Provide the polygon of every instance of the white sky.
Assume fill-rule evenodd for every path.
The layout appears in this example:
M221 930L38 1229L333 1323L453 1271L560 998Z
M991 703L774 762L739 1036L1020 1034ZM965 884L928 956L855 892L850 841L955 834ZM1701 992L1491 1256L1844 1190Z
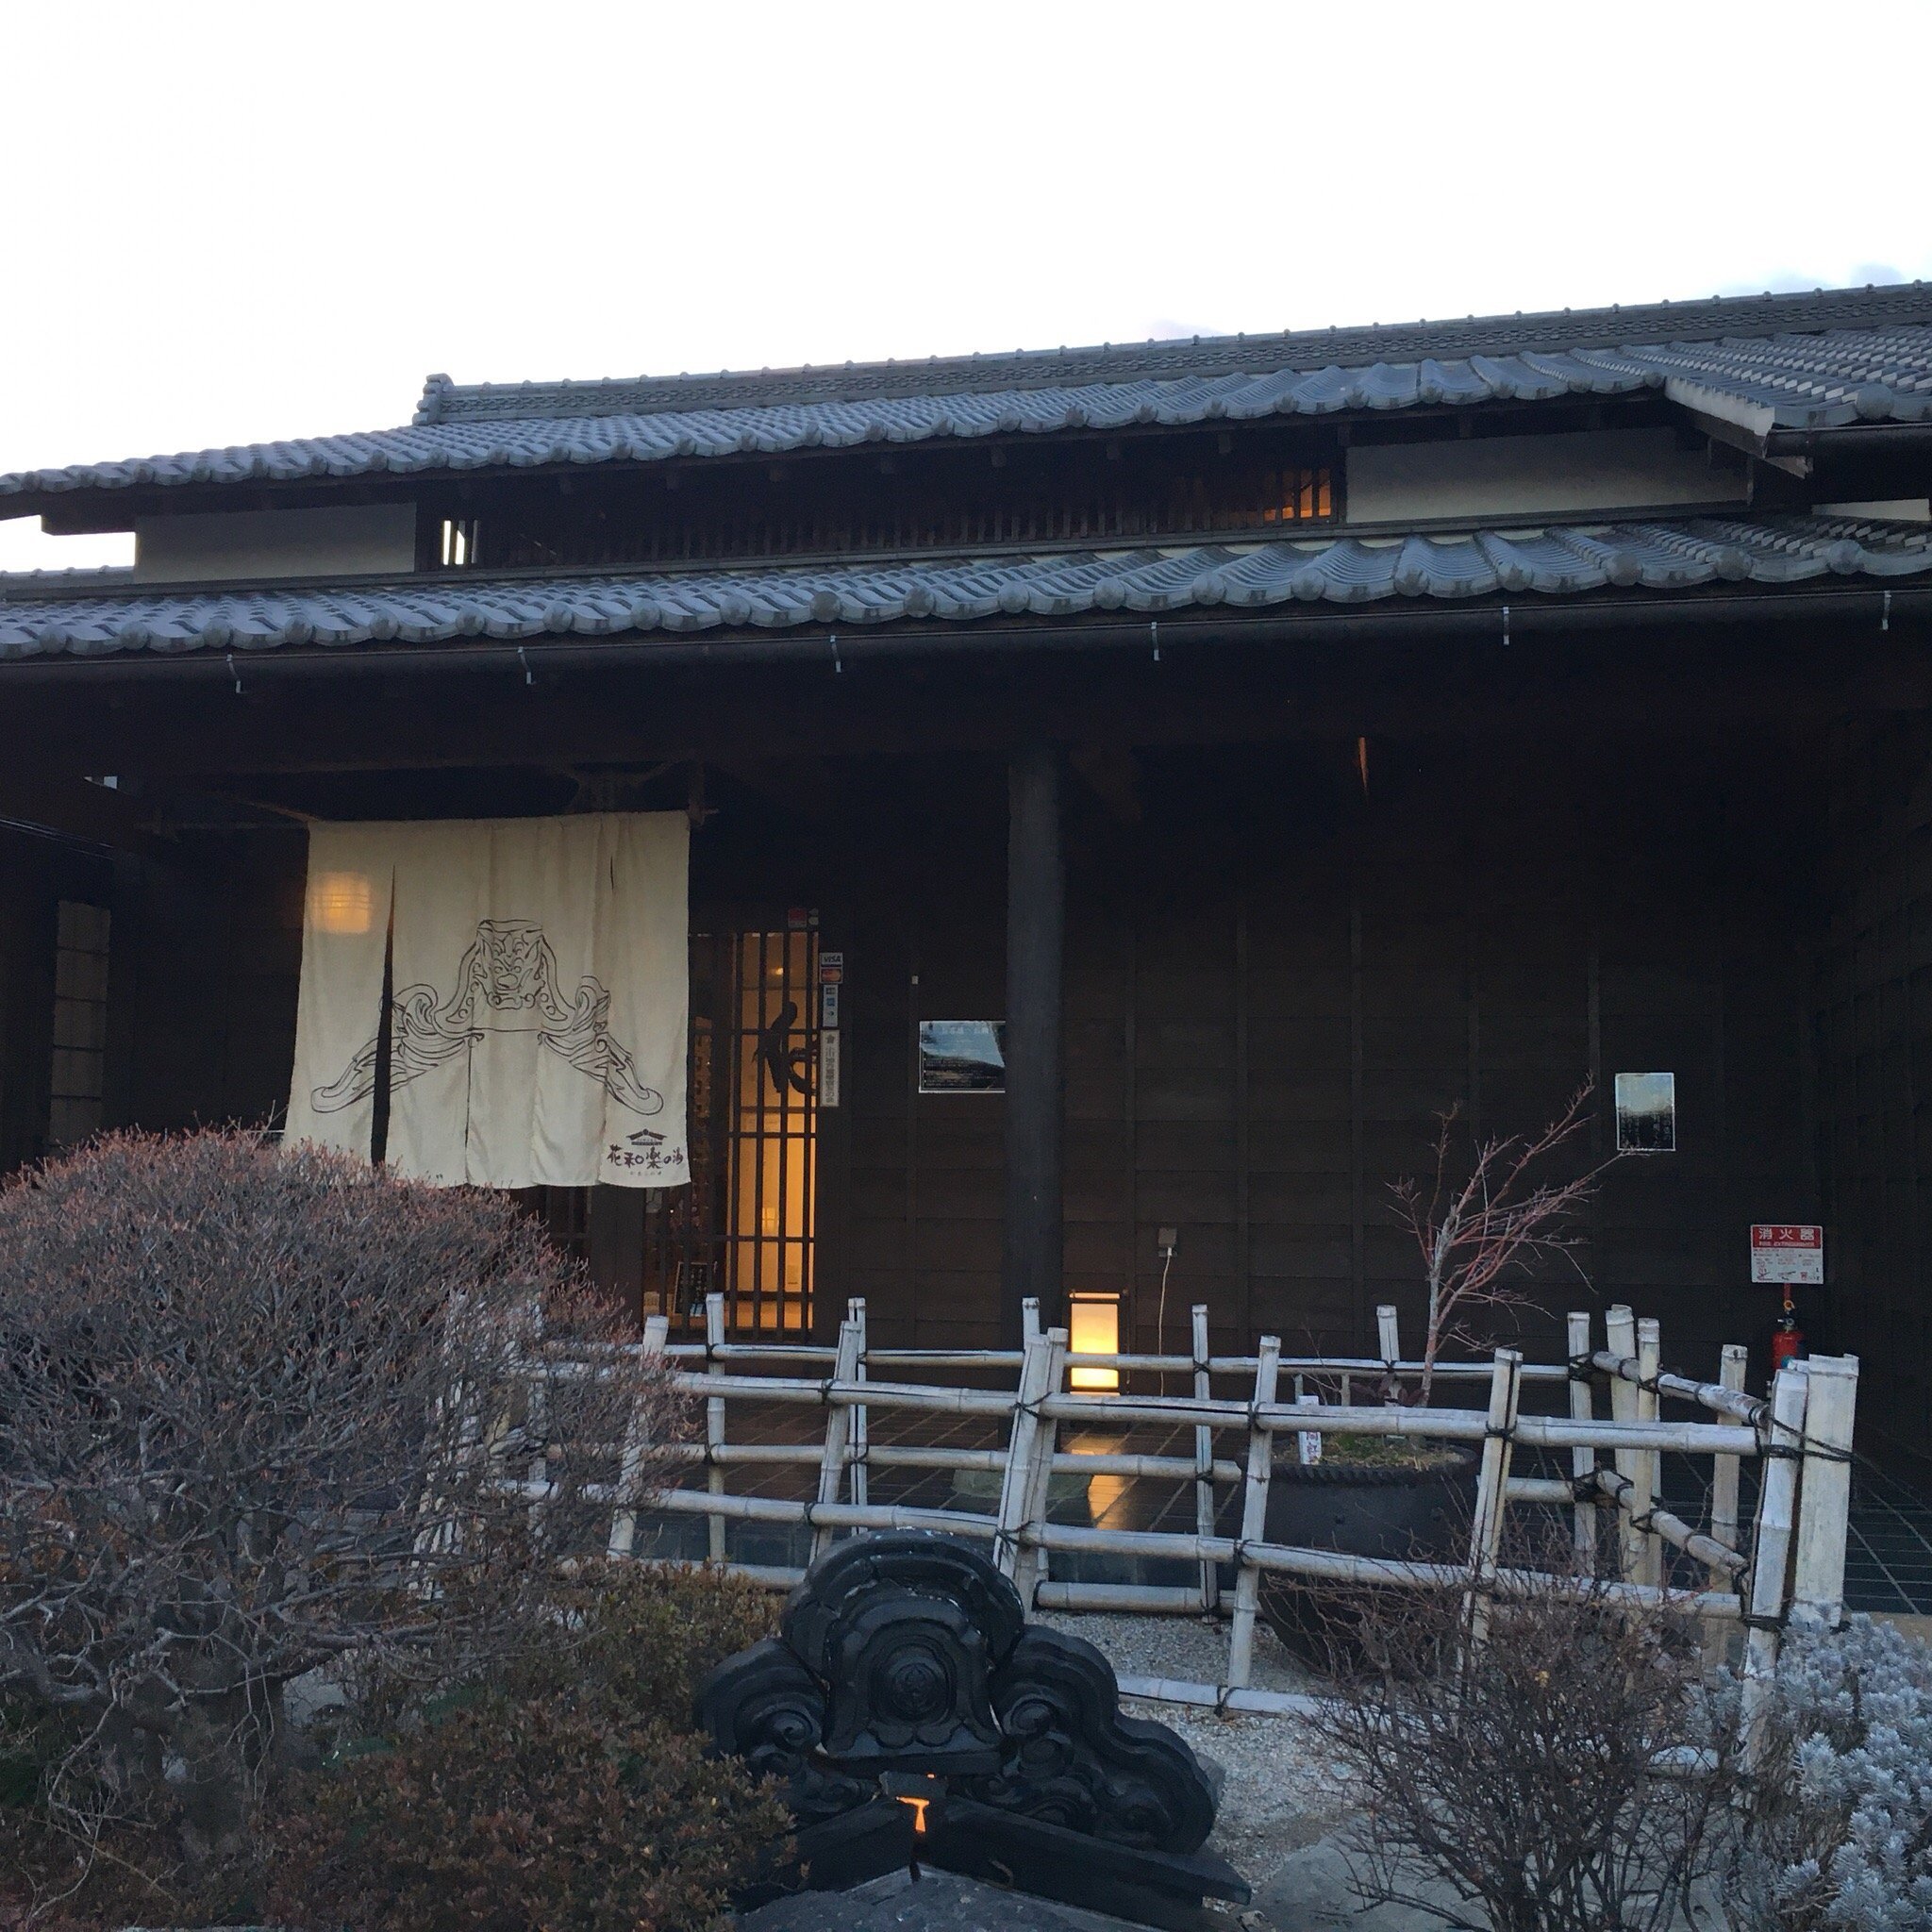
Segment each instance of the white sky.
M635 375L1415 318L1932 276L1932 218L1924 145L1932 0L1674 0L1668 5L1190 4L738 4L352 0L308 5L0 0L0 111L11 177L0 208L0 471L406 423L426 372L471 380ZM49 540L19 519L0 524L0 569L120 560L125 540Z

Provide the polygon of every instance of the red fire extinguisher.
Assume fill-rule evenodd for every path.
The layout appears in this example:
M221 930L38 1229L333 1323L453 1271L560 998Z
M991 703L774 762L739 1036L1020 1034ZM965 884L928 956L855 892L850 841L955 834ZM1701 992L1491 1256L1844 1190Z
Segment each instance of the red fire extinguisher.
M1793 1305L1788 1290L1783 1302L1782 1311L1774 1324L1771 1343L1771 1367L1774 1377L1788 1363L1799 1357L1804 1353L1805 1338L1797 1321Z

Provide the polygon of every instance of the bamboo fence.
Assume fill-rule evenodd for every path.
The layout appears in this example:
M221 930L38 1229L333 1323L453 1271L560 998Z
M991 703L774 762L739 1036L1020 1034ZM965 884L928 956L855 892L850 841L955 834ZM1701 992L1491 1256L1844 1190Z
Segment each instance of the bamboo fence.
M1590 1591L1632 1603L1671 1603L1720 1625L1744 1625L1745 1723L1757 1735L1783 1631L1793 1624L1834 1625L1841 1619L1857 1358L1816 1357L1785 1365L1766 1400L1743 1391L1745 1350L1726 1346L1714 1383L1662 1371L1658 1324L1613 1307L1597 1348L1588 1313L1568 1316L1568 1360L1540 1363L1500 1347L1490 1361L1437 1362L1436 1384L1482 1397L1481 1406L1421 1408L1400 1399L1424 1365L1401 1357L1395 1310L1378 1309L1378 1357L1287 1357L1270 1336L1251 1357L1209 1355L1206 1307L1193 1308L1190 1355L1075 1354L1028 1302L1021 1350L871 1349L863 1300L851 1301L835 1346L726 1341L723 1297L711 1296L703 1343L669 1343L664 1317L651 1318L641 1348L675 1362L677 1385L705 1402L704 1441L658 1447L627 1436L614 1482L587 1491L611 1506L608 1556L668 1562L639 1548L641 1516L702 1517L708 1559L774 1588L795 1585L803 1568L732 1561L726 1533L730 1523L803 1526L816 1559L842 1534L921 1528L985 1541L1029 1607L1221 1616L1227 1622L1226 1667L1219 1685L1124 1676L1126 1695L1239 1711L1294 1713L1307 1701L1251 1685L1261 1578L1464 1591L1475 1641L1484 1641L1494 1599L1550 1590ZM1467 1442L1479 1450L1469 1553L1461 1564L1398 1560L1267 1541L1267 1502L1280 1436L1316 1432ZM1086 1527L1048 1520L1054 1475L1192 1485L1192 1529ZM1614 1576L1591 1584L1503 1562L1508 1510L1530 1504L1571 1511L1578 1557L1594 1561L1601 1523L1615 1528ZM873 1502L871 1471L971 1472L1000 1483L991 1510ZM1190 1585L1056 1579L1051 1562L1060 1554L1179 1559L1197 1574ZM892 1415L972 1419L1004 1436L1002 1448L877 1441L873 1421ZM726 1427L733 1403L822 1412L818 1441L732 1441ZM1075 1453L1062 1433L1125 1432L1140 1424L1192 1435L1192 1454ZM1688 1517L1660 1500L1663 1455L1711 1459L1707 1496ZM1074 1368L1180 1377L1188 1395L1078 1391L1066 1385ZM732 1468L796 1468L814 1493L796 1497L732 1493ZM705 1468L704 1487L645 1488L641 1472L666 1457ZM1568 1453L1568 1477L1514 1474L1521 1450ZM1755 1522L1741 1534L1740 1472L1746 1460L1759 1464ZM1561 1385L1566 1414L1525 1413L1524 1391ZM949 1372L1013 1378L1009 1389L898 1378ZM1239 1489L1239 1534L1218 1534L1219 1490ZM1693 1582L1674 1581L1667 1547L1696 1567ZM521 1488L540 1508L548 1488L537 1466ZM1339 1389L1341 1401L1307 1406L1308 1383ZM1212 1384L1240 1378L1244 1396L1215 1397Z

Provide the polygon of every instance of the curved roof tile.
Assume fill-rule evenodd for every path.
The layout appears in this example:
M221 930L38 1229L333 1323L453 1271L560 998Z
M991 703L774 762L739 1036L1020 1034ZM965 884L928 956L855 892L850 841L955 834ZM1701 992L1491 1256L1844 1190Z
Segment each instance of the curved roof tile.
M1758 521L1708 518L1373 540L1343 536L1318 541L920 561L897 560L505 580L454 574L380 583L195 591L104 584L99 575L65 588L50 577L0 577L0 659L201 650L261 651L308 643L332 648L401 641L419 644L478 636L518 641L551 635L877 625L916 618L964 624L1002 614L1066 619L1116 610L1159 614L1222 605L1253 609L1299 601L1361 604L1399 597L1441 600L1528 592L1557 596L1615 587L1674 590L1722 582L1779 586L1839 574L1887 579L1932 574L1932 526L1794 515Z
M1551 331L1541 345L1507 346L1501 323L1437 332L1437 344L1413 330L1381 332L1407 355L1353 361L1283 362L1274 358L1324 341L1319 335L1157 346L1156 372L1121 379L1090 351L1059 359L1075 380L1056 379L1054 358L988 358L987 370L1011 372L1007 386L966 385L958 364L887 366L901 387L851 395L788 397L785 378L459 388L433 377L413 425L397 428L0 475L0 499L138 488L436 474L783 453L811 448L1207 424L1429 406L1626 394L1664 387L1682 401L1726 404L1754 413L1766 427L1820 428L1862 422L1932 422L1932 288L1912 287L1865 297L1874 313L1908 320L1751 337L1577 340L1589 317L1534 318ZM1798 318L1857 312L1837 295L1731 306L1724 313ZM1698 305L1689 319L1723 306Z

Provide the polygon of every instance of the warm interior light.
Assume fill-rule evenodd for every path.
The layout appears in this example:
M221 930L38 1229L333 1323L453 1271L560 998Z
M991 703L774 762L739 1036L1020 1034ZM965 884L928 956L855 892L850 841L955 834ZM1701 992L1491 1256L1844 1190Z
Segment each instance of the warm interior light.
M371 878L358 873L326 872L313 876L308 887L308 923L312 930L324 933L348 935L368 933L372 923L374 896Z
M1120 1349L1120 1296L1116 1294L1075 1294L1070 1297L1070 1353L1076 1355L1114 1355ZM1120 1375L1116 1369L1076 1364L1070 1368L1069 1386L1075 1391L1118 1391Z
M1091 1475L1086 1482L1089 1507L1094 1527L1115 1527L1108 1520L1113 1509L1126 1498L1131 1479L1116 1474L1103 1473ZM1075 1428L1068 1430L1061 1439L1064 1451L1073 1456L1099 1456L1119 1454L1125 1450L1128 1439L1124 1432Z
M914 1831L916 1836L924 1836L927 1831L926 1816L931 1799L920 1796L904 1796L898 1801L911 1807L914 1813Z

